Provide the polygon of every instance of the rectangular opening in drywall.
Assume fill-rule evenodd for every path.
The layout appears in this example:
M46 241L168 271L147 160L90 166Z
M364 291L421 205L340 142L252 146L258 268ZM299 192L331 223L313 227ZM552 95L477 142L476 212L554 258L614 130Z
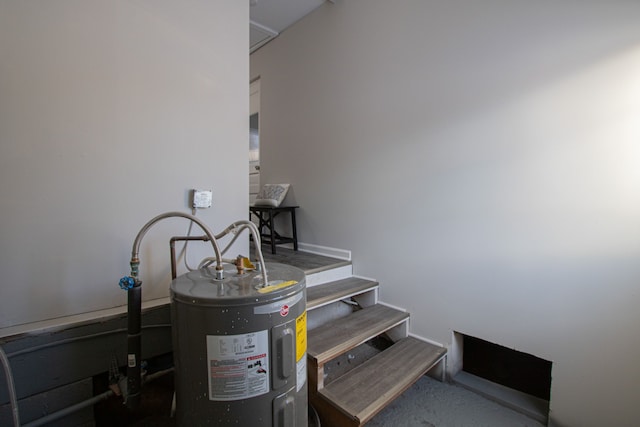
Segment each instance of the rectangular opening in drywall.
M551 386L551 378L552 362L527 353L522 352L475 337L455 332L455 337L459 347L461 371L457 372L454 377L455 382L528 415L542 422L546 422L548 416Z
M475 337L464 335L463 340L463 371L467 372L485 379L545 400L550 400L551 374L551 362L526 353L507 348Z

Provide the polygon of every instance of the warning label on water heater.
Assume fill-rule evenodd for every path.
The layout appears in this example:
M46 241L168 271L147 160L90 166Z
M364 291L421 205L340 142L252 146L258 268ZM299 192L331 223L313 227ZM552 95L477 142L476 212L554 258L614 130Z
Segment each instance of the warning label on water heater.
M307 314L305 310L300 316L296 318L296 371L297 391L300 391L306 381L307 375L307 367L306 363L307 359L306 355L307 345Z
M209 367L209 400L218 401L224 401L237 400L261 395L269 392L269 359L268 354L269 350L268 331L266 330L241 335L207 336L207 352Z

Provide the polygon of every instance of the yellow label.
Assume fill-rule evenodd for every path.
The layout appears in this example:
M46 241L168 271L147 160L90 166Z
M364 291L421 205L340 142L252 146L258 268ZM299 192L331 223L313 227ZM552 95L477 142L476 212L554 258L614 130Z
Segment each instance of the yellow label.
M269 285L259 289L258 290L259 293L267 293L280 289L293 285L297 284L299 282L292 280L291 281L287 281L280 283L272 285Z
M300 361L301 358L305 355L307 348L307 315L306 311L296 318L296 361Z

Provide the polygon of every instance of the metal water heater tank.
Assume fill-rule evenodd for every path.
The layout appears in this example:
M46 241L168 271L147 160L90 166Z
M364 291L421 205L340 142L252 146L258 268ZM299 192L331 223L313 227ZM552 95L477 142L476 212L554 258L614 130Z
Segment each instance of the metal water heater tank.
M269 283L265 287L262 273L256 272L238 274L232 266L225 268L225 279L217 281L207 268L190 272L175 279L171 284L171 303L174 349L177 426L199 426L203 425L255 427L306 427L308 422L306 370L306 288L304 271L290 266L266 263Z

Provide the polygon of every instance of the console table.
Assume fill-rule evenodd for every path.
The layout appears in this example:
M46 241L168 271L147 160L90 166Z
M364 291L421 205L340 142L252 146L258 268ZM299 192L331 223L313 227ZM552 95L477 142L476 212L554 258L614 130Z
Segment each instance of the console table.
M253 213L259 221L258 228L263 243L270 244L272 253L276 255L276 245L288 243L293 243L294 250L298 250L297 232L296 227L295 210L300 206L281 206L277 207L265 206L249 206L250 218ZM289 213L291 222L292 233L292 237L285 237L276 232L274 219L282 213Z

